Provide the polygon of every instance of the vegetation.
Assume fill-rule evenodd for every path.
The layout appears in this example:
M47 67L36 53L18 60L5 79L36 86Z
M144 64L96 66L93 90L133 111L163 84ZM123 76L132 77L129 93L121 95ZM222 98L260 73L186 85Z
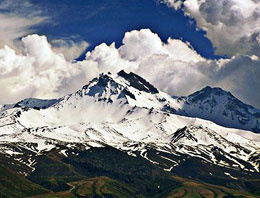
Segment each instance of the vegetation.
M76 149L66 151L67 157L60 153L58 148L53 150L35 158L37 162L34 171L29 174L26 178L22 175L17 173L19 169L20 165L16 164L17 168L14 169L15 165L9 167L9 164L0 165L0 184L1 198L18 198L22 197L39 198L79 198L83 197L94 198L100 197L101 198L159 198L193 198L212 198L251 198L258 197L247 193L238 191L218 185L210 184L180 177L175 176L171 173L167 173L159 167L140 157L132 157L123 152L113 148L107 147L102 148L92 148L88 150L81 151Z
M210 198L216 198L214 197L221 198L255 198L256 196L243 192L235 190L229 189L225 187L198 182L174 176L174 178L182 182L182 186L179 188L173 190L167 197L168 198L205 198L203 197Z
M50 191L28 180L23 176L18 174L6 167L0 164L0 197L7 198L21 198L26 196L30 196L49 192Z

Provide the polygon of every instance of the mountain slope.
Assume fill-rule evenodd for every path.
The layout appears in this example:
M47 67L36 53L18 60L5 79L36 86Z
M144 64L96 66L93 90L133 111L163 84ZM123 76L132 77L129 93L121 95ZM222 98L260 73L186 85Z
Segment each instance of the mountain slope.
M65 147L54 149L41 156L35 156L36 165L33 172L27 177L31 182L37 183L49 189L49 193L39 192L39 196L31 196L34 197L93 197L97 196L102 197L138 197L142 198L149 197L206 197L212 197L217 196L222 197L226 196L231 197L258 197L251 194L227 188L221 186L213 185L193 180L181 178L166 172L141 157L132 157L116 149L110 147L98 148L93 148L81 151L76 148L70 149L66 151L66 156L59 151ZM15 165L18 169L20 161ZM245 182L248 180L245 177Z
M0 197L10 198L17 197L17 198L22 197L35 195L42 194L49 192L50 191L28 180L22 176L18 174L9 168L6 167L1 164L0 165L0 176L1 174L0 183Z
M184 115L192 117L196 117L212 121L222 126L247 130L260 133L260 110L246 104L239 100L230 93L225 91L220 88L205 87L205 88L186 97L181 97L177 99L181 105L181 109L176 114Z
M114 167L113 160L121 161L114 156L108 159L102 159L107 148L115 148L117 152L121 151L133 157L133 161L143 159L154 165L168 174L176 174L186 178L190 178L205 182L254 193L259 193L260 169L260 135L249 131L224 127L216 124L220 120L229 120L233 116L218 117L223 110L229 115L236 115L237 120L242 113L254 113L259 111L234 99L232 95L220 89L207 88L186 98L174 98L159 90L138 75L121 71L117 75L109 74L101 74L76 92L55 100L46 103L32 100L21 103L28 106L10 108L0 112L0 153L5 156L10 167L19 162L20 166L15 168L18 172L33 181L53 191L69 190L68 182L85 179L90 177L101 176L115 177L113 170L120 166ZM93 155L84 152L91 148L105 148L104 152ZM208 118L212 118L213 122L198 118L194 118L192 112L197 113L199 117L209 114ZM126 177L122 167L117 171L117 178L122 180ZM249 127L255 118L251 117L250 123L244 124L245 128ZM142 187L139 179L145 177L141 175L134 179ZM148 192L146 187L139 191ZM54 174L57 179L51 179ZM234 118L234 124L238 122ZM45 177L50 173L51 177ZM155 185L151 183L147 186ZM85 154L88 158L84 158Z

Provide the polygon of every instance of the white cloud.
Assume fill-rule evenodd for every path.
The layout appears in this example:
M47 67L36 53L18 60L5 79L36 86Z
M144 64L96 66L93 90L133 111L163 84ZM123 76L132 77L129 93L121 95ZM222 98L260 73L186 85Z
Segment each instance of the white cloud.
M76 62L67 61L63 54L55 52L44 36L32 35L26 37L22 39L23 45L23 54L17 55L14 50L8 47L0 49L0 103L14 102L25 97L56 98L75 91L102 72L117 72L123 69L137 73L145 78L159 88L173 95L185 95L197 90L207 85L216 86L221 86L248 102L259 106L260 95L256 90L260 85L260 62L258 56L235 56L230 59L223 59L216 61L203 58L187 43L177 40L169 38L167 43L163 43L157 34L153 33L148 29L144 29L139 31L132 31L125 34L122 47L116 48L113 42L110 46L103 44L96 47L92 52L87 52L85 60Z
M204 60L197 52L193 50L189 43L184 43L183 41L169 38L167 44L163 43L159 37L156 33L152 33L150 29L143 29L139 31L135 30L126 33L123 39L123 45L119 48L119 52L122 58L131 61L137 61L145 58L155 54L166 54L170 56L176 60L194 61L195 62Z
M179 0L160 0L159 2L165 3L170 7L172 7L176 10L180 8L182 4L183 3Z
M123 39L123 46L120 47L120 53L122 56L124 58L131 61L135 61L141 58L155 54L160 52L162 47L162 43L161 40L157 34L153 34L149 29L142 29L144 30L136 31L136 30L129 32L126 33L124 38Z
M62 95L73 91L78 88L79 84L69 83L74 80L77 80L82 83L81 79L86 79L84 76L84 71L81 70L80 63L74 64L67 62L62 54L53 51L45 36L31 35L22 39L23 47L23 55L16 54L14 50L6 46L0 50L0 69L1 71L0 76L1 98L1 102L13 102L28 97L40 97L47 98L58 97ZM64 85L66 85L66 89L63 89Z
M104 72L111 72L115 73L119 71L121 69L125 69L126 71L129 67L133 68L136 68L135 64L137 64L135 62L131 62L126 59L121 58L121 56L118 50L118 48L117 50L114 43L113 43L109 46L108 46L104 43L95 48L92 52L88 52L86 55L86 58L87 62L95 63L96 64L99 71Z
M180 0L177 2L181 3L186 14L196 19L198 27L203 28L206 32L208 37L216 48L216 53L223 54L234 55L238 53L243 54L247 54L254 55L252 54L260 55L260 47L258 47L257 38L260 32L260 2L257 0ZM170 1L172 0L165 0Z

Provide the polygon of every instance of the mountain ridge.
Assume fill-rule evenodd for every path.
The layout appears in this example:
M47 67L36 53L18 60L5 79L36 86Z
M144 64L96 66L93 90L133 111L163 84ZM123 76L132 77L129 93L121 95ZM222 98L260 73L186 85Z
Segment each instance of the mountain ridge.
M116 75L107 73L99 75L76 92L65 96L50 104L49 108L38 108L27 106L30 102L21 107L11 108L0 112L0 152L7 160L10 166L15 166L19 173L29 178L42 170L41 160L48 162L47 155L65 158L63 162L74 159L79 155L93 148L115 149L135 158L141 158L158 167L169 174L176 174L180 176L224 186L251 192L257 192L258 184L253 181L260 181L259 173L260 169L260 134L244 130L224 127L208 120L197 117L187 116L191 106L198 109L202 106L205 113L207 109L217 108L221 110L218 105L224 106L234 100L231 95L224 92L220 94L213 94L209 91L203 90L187 98L173 98L169 95L158 90L141 77L134 74L126 74ZM69 168L60 164L58 170ZM22 167L16 167L14 162L20 163ZM247 182L253 187L249 189ZM78 158L76 165L81 163ZM243 183L239 178L245 178ZM102 160L101 154L98 160ZM241 106L237 105L235 109Z
M159 109L168 113L191 117L196 117L215 122L215 123L225 127L234 128L253 131L254 132L260 133L260 110L242 102L230 93L218 87L213 87L207 86L204 88L187 96L175 97L177 96L172 97L160 91L140 76L130 72L128 75L123 69L115 76L110 73L104 74L100 74L98 78L95 78L81 88L83 90L78 90L75 94L86 94L87 89L91 84L96 83L87 94L88 95L94 97L98 90L100 92L97 100L103 100L109 103L125 97L127 103L131 100L134 106ZM25 107L39 109L44 109L56 104L74 94L70 94L59 99L45 100L31 98L25 99L13 105L4 105L1 107L1 111L17 107ZM140 93L145 93L154 95L157 97L149 98L141 104L133 101L142 101L141 97L136 98L137 94L130 92L129 87L141 92L137 95L145 95ZM111 90L110 96L107 95L102 97L101 95L109 92ZM120 90L120 94L112 100L113 95L116 95ZM121 77L121 81L114 80ZM110 83L110 88L107 87L107 83ZM127 96L130 99L126 99Z

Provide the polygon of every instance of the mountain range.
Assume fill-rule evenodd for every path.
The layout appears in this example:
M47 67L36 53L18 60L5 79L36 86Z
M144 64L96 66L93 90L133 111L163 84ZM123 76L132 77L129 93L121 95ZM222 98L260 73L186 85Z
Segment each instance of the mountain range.
M228 92L220 88L212 88L208 86L188 96L182 97L171 96L155 87L150 83L136 74L122 71L116 74L102 73L76 92L57 99L47 100L31 98L23 100L15 104L4 105L0 106L0 172L2 171L5 179L0 179L0 196L5 197L135 197L260 197L260 110L244 103ZM23 181L24 187L18 186L17 180Z

